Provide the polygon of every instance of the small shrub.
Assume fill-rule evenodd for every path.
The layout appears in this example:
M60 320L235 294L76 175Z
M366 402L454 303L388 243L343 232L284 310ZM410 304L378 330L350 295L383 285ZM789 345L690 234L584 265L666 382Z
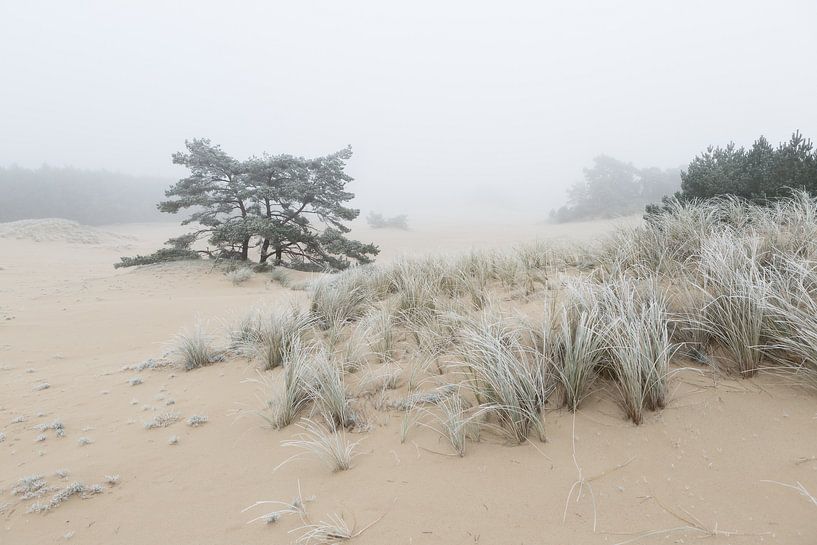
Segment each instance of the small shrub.
M166 412L155 416L153 419L144 423L145 430L167 427L180 420L181 416L177 413L173 412Z
M203 425L208 422L208 417L205 415L191 415L187 420L187 425L191 427L199 427Z
M233 285L238 285L242 284L247 281L252 277L254 273L251 267L242 267L237 269L230 271L226 273L226 277L231 281Z

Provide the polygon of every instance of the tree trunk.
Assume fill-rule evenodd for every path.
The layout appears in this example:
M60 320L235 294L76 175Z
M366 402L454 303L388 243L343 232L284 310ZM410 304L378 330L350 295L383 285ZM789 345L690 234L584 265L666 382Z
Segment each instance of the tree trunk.
M241 259L245 261L248 259L248 253L249 249L250 237L248 237L243 240L242 244Z
M277 246L275 250L275 265L277 266L281 265L282 261L282 255L283 249L281 246Z
M269 238L265 238L262 245L261 249L261 253L259 263L265 263L269 256L270 255L266 252L269 248L270 244L270 242Z

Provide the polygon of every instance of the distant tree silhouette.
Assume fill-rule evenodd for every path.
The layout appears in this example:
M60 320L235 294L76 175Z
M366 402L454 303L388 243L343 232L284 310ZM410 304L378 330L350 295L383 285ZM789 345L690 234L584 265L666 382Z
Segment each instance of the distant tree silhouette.
M630 163L626 163L608 156L603 155L595 158L593 167L584 169L584 179L576 183L568 189L568 204L557 210L551 212L551 220L561 222L614 217L636 213L644 208L647 203L660 201L661 197L678 189L680 182L680 172L676 169L663 170L655 167L640 169Z

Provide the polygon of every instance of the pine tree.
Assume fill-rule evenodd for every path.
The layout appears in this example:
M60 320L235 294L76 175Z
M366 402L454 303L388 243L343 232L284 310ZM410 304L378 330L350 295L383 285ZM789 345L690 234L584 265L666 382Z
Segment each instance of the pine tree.
M313 159L283 155L265 155L241 161L235 160L205 138L186 142L187 152L174 154L172 162L188 167L190 175L180 180L165 192L167 199L158 204L160 211L172 213L191 208L191 214L182 221L183 225L196 225L197 229L180 240L172 239L168 244L177 246L182 241L188 250L197 239L205 238L212 249L198 251L211 257L248 260L253 249L258 248L260 264L272 259L274 265L314 270L347 268L352 262L369 263L379 251L375 245L362 243L345 237L350 230L346 223L356 218L360 211L345 205L355 196L345 188L352 179L345 171L346 163L353 151L348 147L330 155ZM141 260L159 260L161 250L151 256L143 256ZM124 257L120 267L140 263Z

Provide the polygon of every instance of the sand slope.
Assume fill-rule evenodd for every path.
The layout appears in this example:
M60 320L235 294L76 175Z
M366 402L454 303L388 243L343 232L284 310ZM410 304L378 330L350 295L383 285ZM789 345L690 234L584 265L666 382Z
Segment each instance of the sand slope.
M274 525L245 524L264 510L240 511L258 500L291 500L300 485L304 496L316 496L307 508L314 521L338 511L359 528L384 517L353 542L364 544L458 544L623 543L646 531L677 530L642 538L635 543L688 543L705 534L693 526L719 530L705 542L807 544L817 542L817 507L795 491L763 480L800 483L817 493L817 397L770 376L749 380L721 379L717 385L700 367L677 372L670 405L637 428L625 420L611 393L597 392L575 418L575 459L587 484L580 500L564 503L579 476L572 447L574 416L557 410L547 413L548 442L510 448L487 436L480 444L469 444L465 458L432 453L450 451L433 432L416 427L402 445L399 436L401 414L369 411L374 429L360 436L362 453L352 470L334 475L310 457L271 471L293 453L279 445L298 430L271 431L245 410L259 407L255 364L236 359L188 373L171 368L124 372L121 367L162 355L164 343L198 315L218 331L219 321L258 303L276 304L306 296L256 278L237 288L206 264L183 264L115 271L111 265L122 253L107 247L1 239L0 244L0 312L9 319L0 320L0 455L0 544L62 543L68 534L75 543L136 543L259 544L295 542L299 520L289 516ZM404 233L358 229L355 235L381 242L385 260L401 253L503 245L506 240L591 238L610 226L600 223L571 228L539 226L463 227L452 231L433 226ZM63 487L73 481L103 485L103 493L85 499L73 497L48 514L26 513L31 503L10 494L18 478L41 473L51 485ZM115 232L136 237L132 253L149 250L179 230L168 226L117 226ZM164 429L145 430L143 423L166 411L208 416L208 423L195 429L182 420ZM59 439L51 429L39 443L36 424L62 420L66 436ZM105 475L121 475L118 485L104 484ZM64 481L53 474L64 467L71 473ZM129 379L139 376L143 382L131 387ZM178 445L167 444L172 434L179 437ZM80 436L93 442L81 447Z

